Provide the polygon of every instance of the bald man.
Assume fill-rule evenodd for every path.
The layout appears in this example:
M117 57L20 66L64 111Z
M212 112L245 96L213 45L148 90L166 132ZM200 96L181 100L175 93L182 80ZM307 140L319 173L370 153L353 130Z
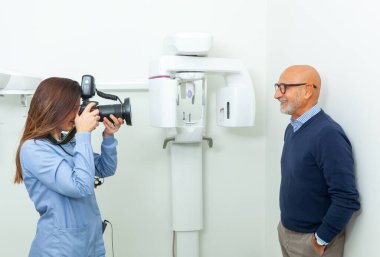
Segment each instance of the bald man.
M344 230L354 211L360 209L359 196L356 186L354 171L354 164L351 145L341 126L322 110L318 104L318 100L321 87L321 79L316 69L307 65L297 65L286 68L275 85L275 97L280 103L281 112L292 116L285 132L283 150L281 160L281 175L280 200L281 220L278 227L279 239L283 257L310 257L314 256L342 257L345 239Z

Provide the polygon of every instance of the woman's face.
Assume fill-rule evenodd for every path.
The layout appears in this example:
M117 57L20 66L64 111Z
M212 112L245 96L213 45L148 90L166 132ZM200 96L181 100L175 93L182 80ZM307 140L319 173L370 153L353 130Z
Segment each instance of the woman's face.
M65 119L62 125L61 126L60 130L63 131L69 131L74 127L75 123L75 119L80 107L80 99L79 97L77 103L75 106L68 116Z

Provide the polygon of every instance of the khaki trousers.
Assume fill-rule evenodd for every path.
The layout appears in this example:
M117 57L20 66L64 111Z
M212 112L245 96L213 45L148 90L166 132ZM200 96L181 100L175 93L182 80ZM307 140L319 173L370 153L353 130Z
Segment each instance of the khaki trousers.
M283 257L316 257L320 256L315 252L311 242L312 233L300 233L289 230L284 227L280 221L278 228L278 235ZM326 246L324 254L321 256L328 257L342 257L343 253L345 238L344 231L338 235Z

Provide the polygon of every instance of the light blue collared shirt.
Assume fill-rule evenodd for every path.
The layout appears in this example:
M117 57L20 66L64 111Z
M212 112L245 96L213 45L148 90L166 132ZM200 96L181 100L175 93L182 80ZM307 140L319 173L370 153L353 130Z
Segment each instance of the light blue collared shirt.
M293 128L293 132L295 132L305 123L311 118L321 111L321 109L318 103L317 104L303 114L297 119L290 118L290 124L291 124Z

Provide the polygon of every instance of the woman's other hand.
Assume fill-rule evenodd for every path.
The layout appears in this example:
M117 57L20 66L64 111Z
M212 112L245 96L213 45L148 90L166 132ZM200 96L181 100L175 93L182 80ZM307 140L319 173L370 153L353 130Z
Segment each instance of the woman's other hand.
M111 122L108 118L104 117L103 119L103 123L105 127L103 134L105 136L111 136L118 131L122 124L124 124L124 120L121 118L116 118L112 113L110 116L113 122Z

